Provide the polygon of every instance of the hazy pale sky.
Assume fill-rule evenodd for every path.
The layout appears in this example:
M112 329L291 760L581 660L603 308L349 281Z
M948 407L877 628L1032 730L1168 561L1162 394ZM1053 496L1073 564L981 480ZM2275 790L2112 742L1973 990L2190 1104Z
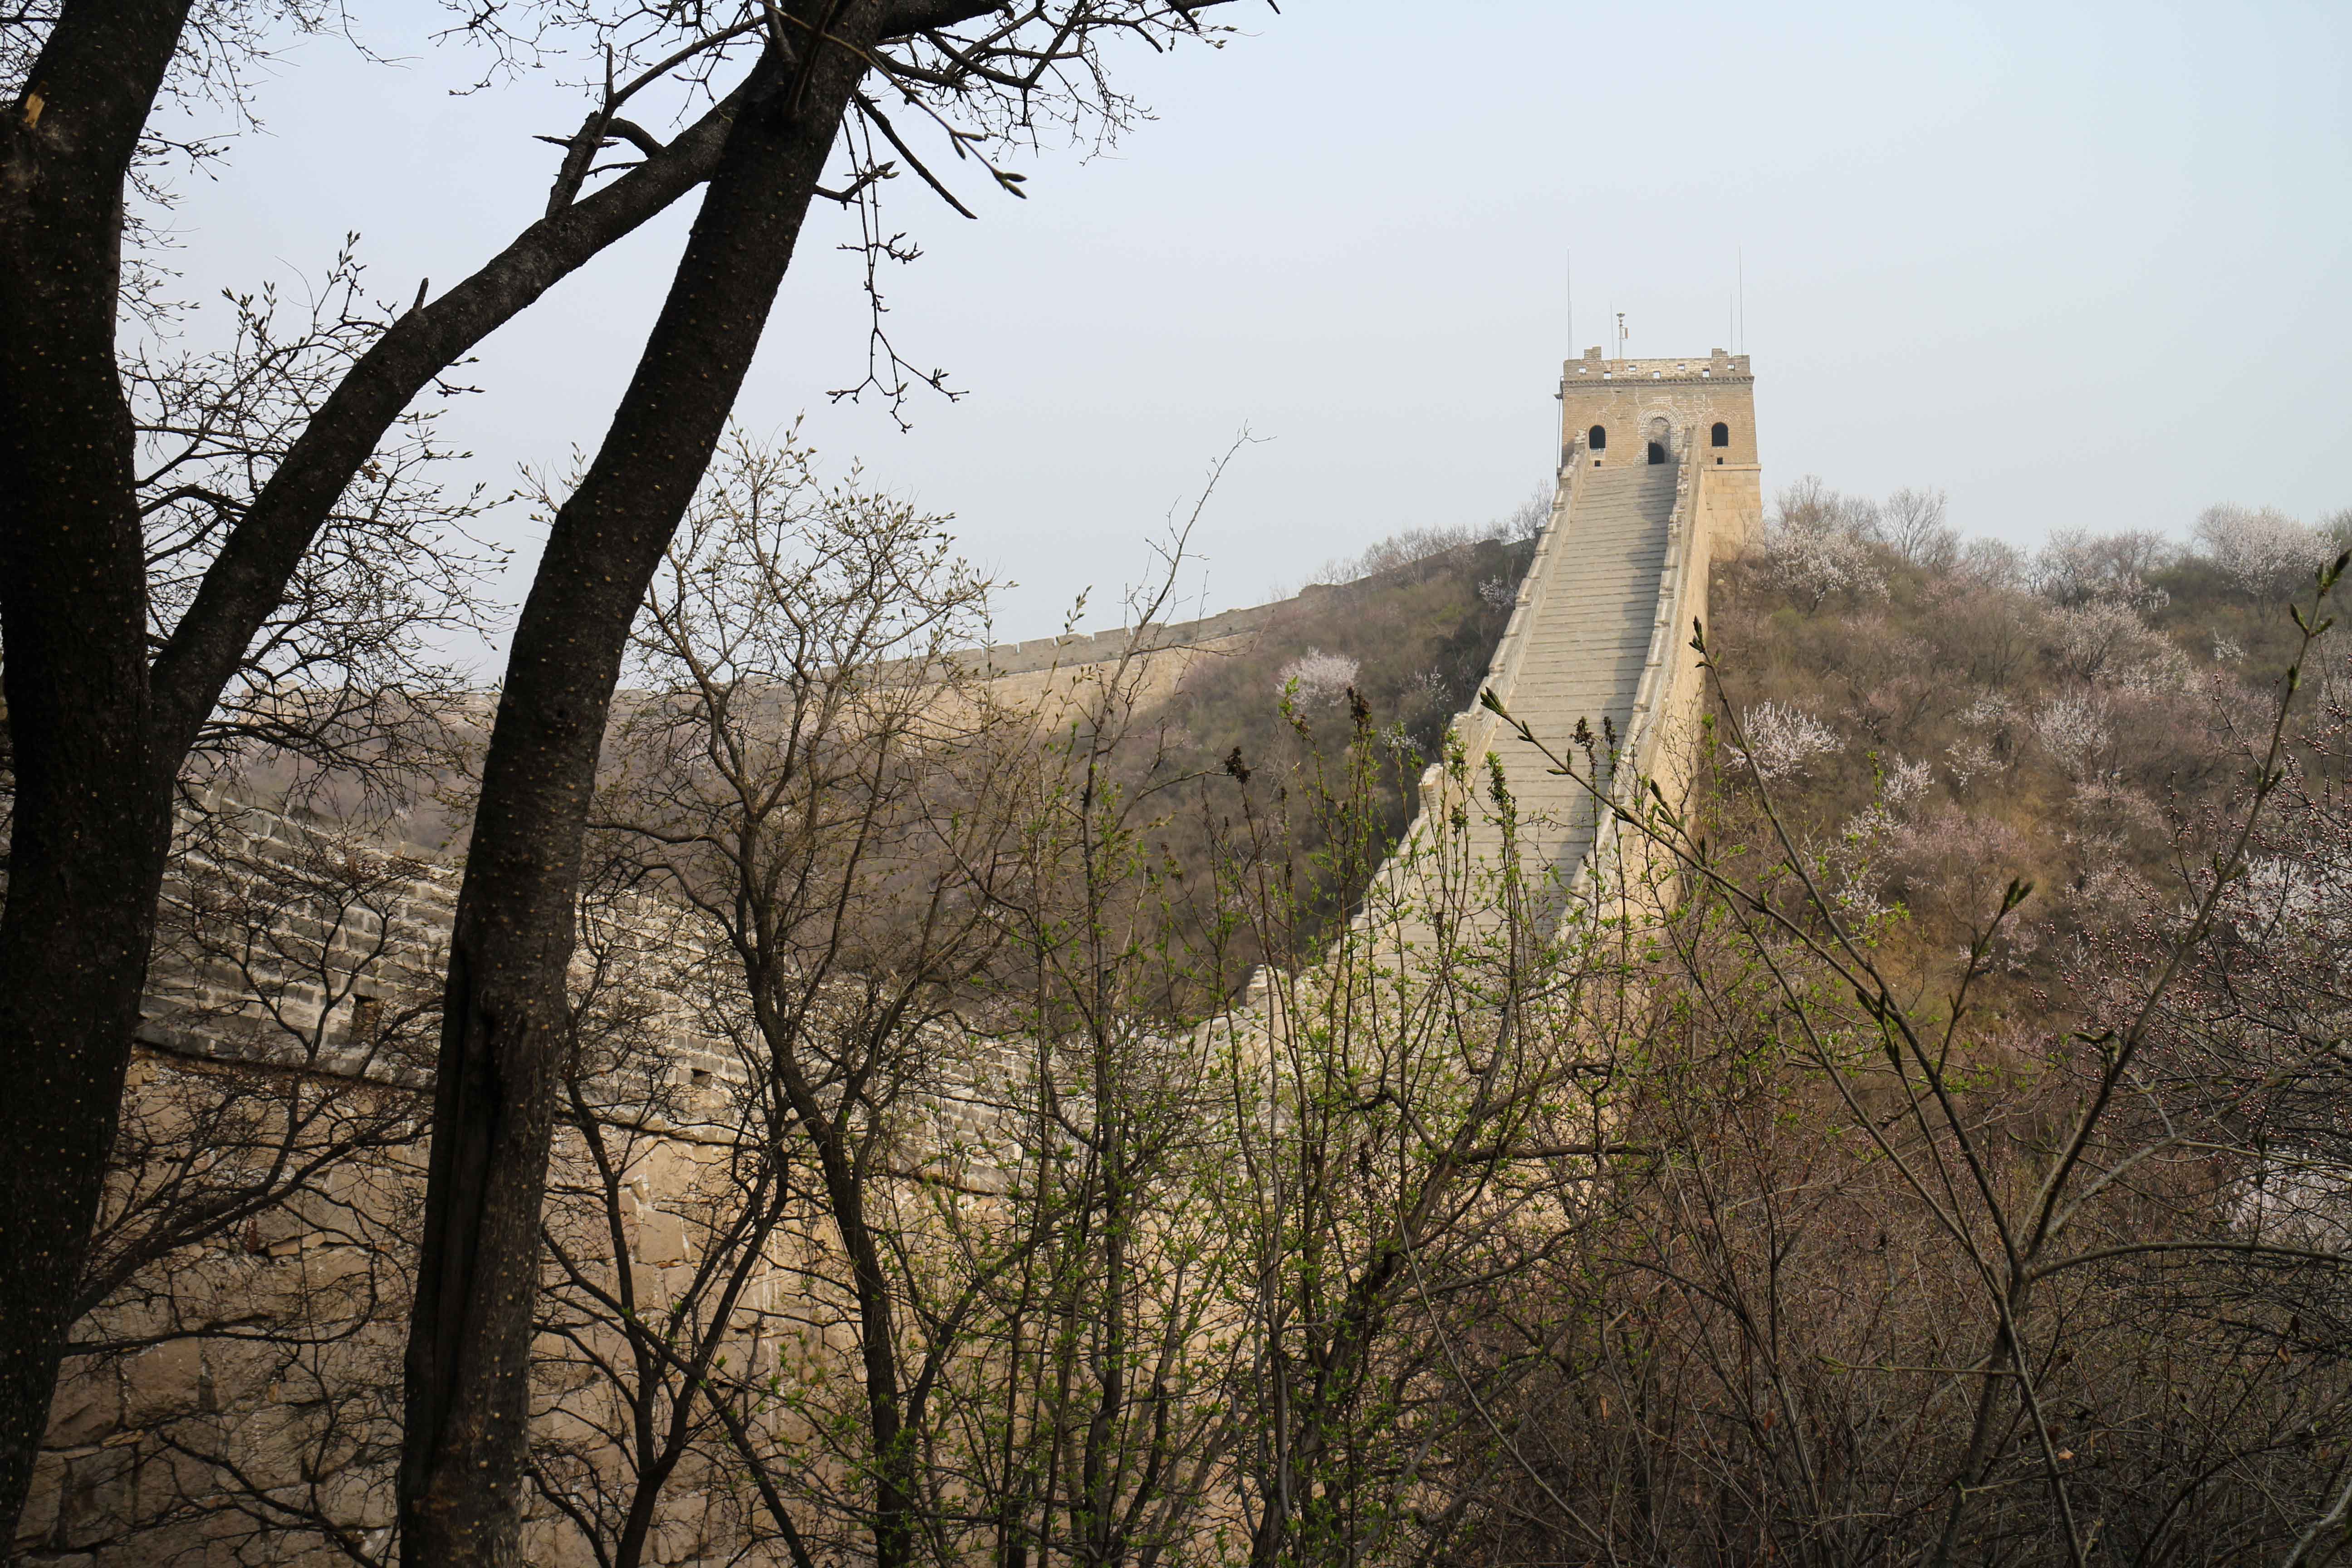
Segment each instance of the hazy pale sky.
M844 213L818 204L739 411L757 433L793 422L834 462L956 519L968 554L1007 577L1000 634L1043 636L1089 584L1088 628L1118 624L1119 588L1149 572L1147 543L1242 427L1265 439L1238 456L1196 533L1191 595L1214 608L1257 602L1398 528L1480 521L1507 511L1549 472L1558 365L1625 310L1633 354L1697 353L1729 342L1736 258L1745 252L1745 314L1768 489L1810 471L1849 491L1941 485L1964 529L2030 544L2055 525L2186 527L2201 507L2224 499L2312 516L2352 500L2352 8L2337 4L1603 5L1290 0L1231 8L1244 33L1222 51L1116 49L1112 64L1156 117L1091 162L1056 148L1026 161L1028 201L1001 197L961 171L969 223L900 179L890 216L927 253L887 279L893 332L910 361L946 366L963 400L917 396L905 434L878 407L833 407L824 395L862 375L866 324ZM352 229L384 299L462 278L539 210L558 153L530 133L569 132L582 109L549 80L453 97L475 61L424 39L443 15L421 0L352 8L362 37L407 61L387 68L324 39L294 48L259 92L267 132L240 139L215 177L190 185L175 222L192 292L316 277ZM600 439L667 282L692 200L572 279L487 345L449 425L494 487ZM517 508L492 525L529 555L537 537ZM1570 340L1562 272L1573 252L1575 321Z

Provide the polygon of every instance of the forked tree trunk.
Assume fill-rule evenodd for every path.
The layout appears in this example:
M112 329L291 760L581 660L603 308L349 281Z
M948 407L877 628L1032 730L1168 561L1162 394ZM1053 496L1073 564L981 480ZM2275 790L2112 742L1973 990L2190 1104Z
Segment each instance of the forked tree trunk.
M557 517L512 645L453 935L418 1285L407 1357L406 1426L400 1484L403 1559L414 1568L519 1562L528 1436L528 1373L539 1266L539 1233L565 1015L564 988L585 817L627 632L652 574L721 437L879 21L880 0L798 0L785 30L797 59L763 58L726 143L649 343L595 461Z
M708 176L727 132L731 100L716 107L656 156L536 224L455 289L403 315L354 364L254 498L152 667L131 422L114 352L125 178L138 135L186 19L187 0L68 0L18 101L0 111L0 623L6 626L5 712L15 789L8 900L0 920L0 1540L12 1537L43 1431L119 1110L170 841L170 793L184 759L334 502L415 394L504 321Z

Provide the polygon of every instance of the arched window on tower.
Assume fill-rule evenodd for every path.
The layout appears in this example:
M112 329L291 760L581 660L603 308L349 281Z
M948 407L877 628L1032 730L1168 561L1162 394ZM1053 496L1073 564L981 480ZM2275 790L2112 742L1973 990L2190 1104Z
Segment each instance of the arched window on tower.
M1647 443L1647 462L1652 465L1662 465L1669 461L1666 447L1662 442L1654 440Z
M1710 438L1712 447L1718 448L1727 447L1729 444L1729 433L1727 424L1717 421L1712 426Z
M1602 426L1596 424L1588 432L1588 448L1595 453L1605 449L1607 441L1606 431Z

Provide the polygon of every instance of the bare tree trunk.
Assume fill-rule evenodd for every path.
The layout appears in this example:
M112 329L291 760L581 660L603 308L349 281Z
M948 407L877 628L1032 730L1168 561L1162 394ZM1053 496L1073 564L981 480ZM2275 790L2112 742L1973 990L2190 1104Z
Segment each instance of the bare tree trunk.
M140 132L185 20L187 1L67 5L20 101L0 116L0 623L6 626L5 715L16 795L5 910L0 913L0 1068L14 1089L0 1101L0 1526L12 1529L25 1496L83 1266L142 993L170 836L170 794L178 768L329 511L395 420L433 377L614 241L635 230L709 174L729 130L731 98L635 170L535 224L456 289L402 316L352 369L257 496L150 670L148 591L131 427L115 348L124 184Z
M564 989L584 820L626 635L653 572L708 464L745 375L880 16L877 0L806 0L791 7L791 59L772 46L750 84L644 356L595 462L558 516L513 643L456 923L447 989L418 1292L408 1352L407 1418L400 1487L404 1560L416 1568L517 1563L527 1453L528 1366L538 1274L540 1220L566 1015Z
M51 36L20 100L0 113L0 610L6 630L5 688L16 795L6 899L0 919L0 1523L13 1534L40 1439L112 1137L143 984L169 833L169 773L150 757L145 555L133 485L133 427L116 368L115 343L123 182L185 15L186 0L129 0L102 13L69 7Z

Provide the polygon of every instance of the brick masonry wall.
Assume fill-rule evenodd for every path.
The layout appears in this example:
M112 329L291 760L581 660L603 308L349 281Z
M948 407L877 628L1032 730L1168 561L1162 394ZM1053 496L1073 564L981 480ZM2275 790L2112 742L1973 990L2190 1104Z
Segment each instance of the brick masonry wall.
M155 1261L79 1323L16 1545L22 1563L77 1567L348 1563L381 1550L389 1537L411 1247L421 1205L436 1005L457 883L457 867L417 847L366 843L298 812L247 809L216 797L187 823L186 850L165 896L166 919L126 1099L125 1127L146 1154L110 1188L107 1214L135 1242L140 1205L185 1202L191 1182L265 1182L272 1155L326 1161L250 1215ZM626 1261L641 1302L656 1307L690 1285L713 1174L732 1136L744 1064L693 1001L716 955L675 906L646 898L619 905L596 938L661 1005L649 1020L659 1055L646 1100L606 1109L623 1129ZM1030 1123L1031 1046L936 1028L902 1103L899 1179L985 1195L1006 1187L1000 1164ZM757 1501L705 1461L687 1466L665 1493L666 1527L650 1563L784 1561L781 1552L737 1557L758 1518ZM782 1243L742 1321L773 1365L838 1361L848 1346L804 1331L812 1319L843 1320L811 1286L822 1227ZM594 1561L579 1537L544 1510L530 1528L528 1561L569 1566ZM596 1176L575 1133L560 1137L551 1190L593 1192ZM559 1382L546 1390L548 1431L593 1433L565 1406L597 1391Z

